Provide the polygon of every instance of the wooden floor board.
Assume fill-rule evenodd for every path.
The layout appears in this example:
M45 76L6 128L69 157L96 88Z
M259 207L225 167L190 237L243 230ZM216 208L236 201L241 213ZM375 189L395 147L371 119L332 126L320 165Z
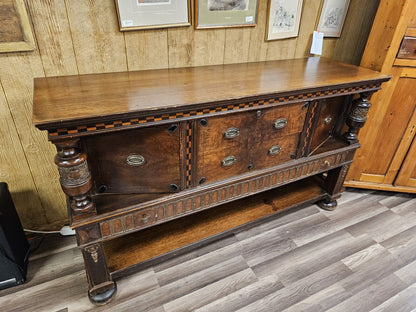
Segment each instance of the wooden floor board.
M403 312L409 312L416 308L416 284L413 284L381 304L375 308L370 311L373 312L382 312L386 311Z
M328 312L345 311L353 312L370 311L384 302L388 300L399 293L403 290L407 288L407 285L397 277L392 274L380 280L373 283L361 291L353 295L339 304L326 311Z
M402 267L394 273L397 276L403 281L407 283L408 285L415 284L416 282L416 260L414 261L403 267ZM415 295L416 297L416 292Z
M236 291L228 295L218 299L210 303L195 310L197 312L205 312L214 311L229 312L234 311L250 304L262 298L283 288L283 284L279 281L277 276L271 275Z
M50 312L67 311L144 311L155 312L192 311L205 312L252 311L319 312L323 311L362 312L416 312L416 195L376 191L348 189L341 198L335 212L324 211L313 205L304 208L281 212L274 217L244 229L240 229L197 248L177 253L158 263L117 279L118 291L113 301L102 307L96 307L89 302L87 295L87 282L81 254L76 245L75 238L49 234L43 240L31 238L31 245L35 250L31 253L28 270L28 279L26 283L0 291L0 311L46 311Z
M345 265L340 262L336 262L331 265L324 268L309 275L302 279L295 282L290 285L285 287L278 291L256 301L238 310L240 312L245 311L249 312L254 311L281 311L328 287L334 284L338 280L347 276L352 273Z
M246 270L238 272L232 275L222 279L214 283L208 285L193 292L176 299L165 304L164 308L166 312L182 312L193 311L222 297L223 297L257 281L257 278L251 269L246 269Z

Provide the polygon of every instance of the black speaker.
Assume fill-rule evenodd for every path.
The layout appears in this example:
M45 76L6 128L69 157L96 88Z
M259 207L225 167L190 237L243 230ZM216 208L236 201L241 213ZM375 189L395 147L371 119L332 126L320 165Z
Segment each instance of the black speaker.
M22 227L9 191L6 183L0 182L0 289L6 288L23 283L26 279L26 274L28 258L30 248Z

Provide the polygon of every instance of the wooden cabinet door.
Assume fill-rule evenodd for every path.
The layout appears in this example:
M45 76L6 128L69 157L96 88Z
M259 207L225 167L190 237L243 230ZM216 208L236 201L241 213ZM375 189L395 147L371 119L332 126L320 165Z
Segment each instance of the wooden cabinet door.
M182 124L173 124L118 132L87 137L85 143L94 182L95 191L99 193L162 193L175 191L182 188L180 171L181 171L180 133L182 129Z

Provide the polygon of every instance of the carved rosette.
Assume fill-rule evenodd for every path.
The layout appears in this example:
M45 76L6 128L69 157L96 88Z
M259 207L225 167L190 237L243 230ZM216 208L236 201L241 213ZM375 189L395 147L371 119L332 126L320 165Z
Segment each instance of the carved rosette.
M81 151L78 147L78 140L69 140L56 143L57 150L57 154L55 157L55 164L57 165L60 176L60 183L63 190L66 194L74 199L71 203L71 209L77 213L84 213L93 210L94 205L91 199L88 195L92 187L91 175L88 166L86 154L81 152Z
M370 108L371 104L368 100L372 93L373 92L365 92L360 94L360 98L353 101L351 109L347 119L346 123L349 127L348 131L343 135L347 140L352 143L358 142L357 135L359 129L363 127L367 119L367 115Z

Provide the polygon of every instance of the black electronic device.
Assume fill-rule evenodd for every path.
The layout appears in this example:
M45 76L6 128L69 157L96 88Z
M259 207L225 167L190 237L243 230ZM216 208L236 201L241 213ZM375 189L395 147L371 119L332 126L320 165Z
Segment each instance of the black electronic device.
M0 181L0 290L6 288L23 283L26 279L26 275L29 251L29 244L24 233L22 226L6 183Z

